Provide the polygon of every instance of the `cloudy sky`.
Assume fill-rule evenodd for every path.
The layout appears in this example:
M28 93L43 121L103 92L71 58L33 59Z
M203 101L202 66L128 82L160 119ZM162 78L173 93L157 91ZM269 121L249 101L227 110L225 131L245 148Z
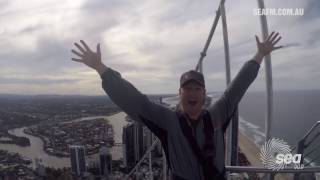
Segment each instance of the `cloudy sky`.
M100 41L103 61L106 65L120 72L122 76L131 82L141 91L148 94L167 93L176 93L178 88L180 73L194 68L198 59L212 24L219 1L215 0L205 0L199 1L187 0L170 1L166 0L56 0L0 0L0 93L29 94L77 94L98 95L104 93L101 87L101 80L97 73L82 64L70 60L73 56L70 51L73 47L73 43L83 39L93 48ZM320 89L320 61L319 57L320 49L319 35L320 31L320 0L264 0L267 8L304 8L304 16L268 16L269 30L278 30L282 35L281 43L290 47L275 51L272 55L274 90L301 89ZM232 1L226 0L226 6L230 49L232 78L236 74L243 63L251 58L256 51L254 35L261 35L259 16L254 15L253 11L257 6L257 0L246 0ZM224 54L221 23L219 23L204 63L204 71L208 91L222 91L225 87ZM250 86L250 91L265 90L265 78L264 69L262 65L257 80Z

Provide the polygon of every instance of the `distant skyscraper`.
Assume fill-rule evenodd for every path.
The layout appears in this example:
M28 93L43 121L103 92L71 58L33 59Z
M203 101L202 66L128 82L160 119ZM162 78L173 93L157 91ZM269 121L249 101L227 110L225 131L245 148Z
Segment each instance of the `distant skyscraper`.
M143 148L144 152L151 146L152 142L152 132L145 126L143 126Z
M106 176L110 175L110 174L112 171L112 156L110 152L110 147L102 147L100 150L99 154L100 166L100 171L101 173L99 174Z
M133 122L123 127L123 149L124 165L129 169L130 169L140 160L143 155L144 151L143 146L143 130L142 125L141 123Z
M35 161L35 167L36 165L35 170L39 176L44 176L46 175L45 171L45 167L44 166L41 158L36 158Z
M71 157L71 165L72 173L74 173L76 175L80 175L85 172L86 172L85 152L85 148L84 146L80 146L72 145L74 146L69 146L70 150Z
M127 169L131 169L135 165L135 161L134 144L134 125L131 123L130 123L123 127L123 133L122 137L123 141L123 154L124 164Z
M144 152L143 143L143 124L136 122L134 122L134 147L135 159L135 163L137 163L142 157Z
M149 137L149 132L150 130L145 126L143 126L142 130L143 128L143 150L144 152L148 149L149 145L149 141L148 143L149 138L148 135Z

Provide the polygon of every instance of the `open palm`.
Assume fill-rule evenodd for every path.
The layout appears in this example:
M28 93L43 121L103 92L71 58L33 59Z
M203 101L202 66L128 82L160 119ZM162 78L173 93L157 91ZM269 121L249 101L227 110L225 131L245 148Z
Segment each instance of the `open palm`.
M100 44L97 44L97 52L93 52L83 40L80 40L81 46L77 43L74 43L74 44L78 49L78 51L72 49L72 53L80 57L78 58L72 58L73 61L80 62L85 64L90 67L94 69L96 69L102 64L101 59L101 57Z
M282 36L277 36L280 34L278 33L272 32L267 38L264 42L260 42L260 41L258 37L259 36L255 36L258 50L258 54L259 53L263 56L267 55L273 51L274 50L276 50L282 48L282 46L274 46L280 41L281 37Z

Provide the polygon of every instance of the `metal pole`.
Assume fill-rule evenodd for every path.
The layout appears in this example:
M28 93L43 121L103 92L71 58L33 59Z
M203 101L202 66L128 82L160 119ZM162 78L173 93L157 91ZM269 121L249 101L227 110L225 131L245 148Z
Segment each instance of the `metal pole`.
M159 139L155 140L151 146L151 147L148 148L148 149L137 164L135 166L124 178L126 180L134 173L132 172L135 172L140 165L144 160L145 159L146 159L149 154L148 154L149 152L150 154L154 147L158 144L156 143L160 143Z
M199 62L199 70L198 71L203 74L203 61Z
M270 130L273 117L273 92L272 79L271 58L270 54L265 57L265 62L264 60L265 66L266 85L267 95L267 111L265 123L265 130L266 140L269 140L270 138ZM268 32L267 20L265 15L261 15L260 18L262 32L263 38L265 41L267 38L269 33ZM262 0L258 0L258 4L259 8L264 9L264 1Z
M227 149L226 164L229 165L236 165L237 155L237 138L238 140L237 133L237 127L238 123L236 122L239 118L235 118L229 123L233 124L227 129L226 138L226 151ZM227 23L226 20L225 8L224 4L220 4L220 8L222 24L223 36L224 43L225 59L226 82L227 88L231 81L230 62L229 48L228 37Z
M303 152L304 152L305 143L305 139L304 139L300 141L299 141L297 150L297 154L301 154L301 158L300 165L303 164L304 160ZM294 176L294 180L299 180L300 173L295 173Z
M271 136L270 133L271 125L273 117L273 96L272 77L272 73L271 58L270 54L266 56L264 61L265 65L266 86L267 94L267 112L265 122L265 133L266 139L264 140L268 141L269 140ZM267 20L265 15L261 15L260 18L262 33L264 42L267 38L269 33L268 32ZM264 9L265 8L263 0L258 0L258 6L260 9ZM269 173L269 176L267 176L268 179L272 179L272 175L271 177Z
M231 165L235 166L238 165L238 129L239 123L238 112L238 108L237 106L234 114L232 118L231 125L232 130L231 135L232 135L231 144Z
M153 180L153 176L152 167L152 154L150 150L149 157L149 172L150 180Z
M149 156L149 172L150 180L153 180L152 164L152 151L150 151ZM148 134L149 136L149 144L150 142L149 147L151 147L153 141L151 140L153 140L151 131L150 130Z
M225 56L226 74L226 81L227 85L229 85L231 81L230 64L229 46L228 39L228 34L227 25L226 21L225 8L224 4L221 4L220 6L222 22L223 34L224 44Z
M163 180L167 180L167 165L165 153L163 149L162 149L163 163Z
M197 63L195 70L199 72L200 72L200 67L202 64L203 59L206 55L206 53L212 39L212 37L213 35L219 20L221 13L220 8L220 4L219 6L219 7L217 11L216 10L216 15L211 29L208 37L203 50L200 54L200 57ZM221 4L224 4L225 0L221 0L220 3Z

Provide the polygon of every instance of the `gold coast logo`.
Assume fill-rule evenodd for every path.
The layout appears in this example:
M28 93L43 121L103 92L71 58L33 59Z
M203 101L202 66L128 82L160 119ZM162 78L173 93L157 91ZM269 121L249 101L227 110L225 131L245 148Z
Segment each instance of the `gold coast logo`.
M296 169L301 169L304 167L303 164L300 164L301 160L301 154L291 154L292 151L288 143L280 139L276 138L272 138L265 142L265 144L261 147L260 151L260 155L259 153L262 163L266 168L274 170L278 170L283 169L289 166L293 166Z

